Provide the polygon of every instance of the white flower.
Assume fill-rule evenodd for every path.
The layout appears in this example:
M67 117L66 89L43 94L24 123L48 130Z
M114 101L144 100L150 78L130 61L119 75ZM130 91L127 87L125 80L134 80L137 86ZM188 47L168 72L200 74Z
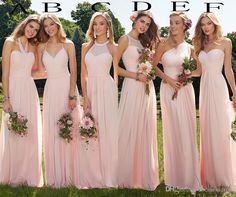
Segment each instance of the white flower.
M191 72L189 69L185 69L184 72L187 76L188 75L192 73Z
M10 117L10 114L8 113L4 113L4 121L8 121Z
M67 120L67 124L70 125L74 124L73 123L73 121L71 120Z

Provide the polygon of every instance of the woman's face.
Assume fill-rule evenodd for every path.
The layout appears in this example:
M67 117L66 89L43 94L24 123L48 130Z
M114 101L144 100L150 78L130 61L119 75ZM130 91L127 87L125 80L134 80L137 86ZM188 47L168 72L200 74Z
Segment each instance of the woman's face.
M215 24L207 17L203 17L201 20L200 25L201 23L201 28L204 34L208 36L213 34L215 30Z
M44 24L43 22L45 32L51 37L55 36L57 34L58 30L58 26L52 19L48 18L44 20Z
M32 38L36 36L39 30L40 26L37 22L32 21L30 22L26 25L24 32L24 36L25 35L27 39Z
M170 31L172 35L175 35L184 34L184 32L186 28L185 24L184 24L183 20L180 16L176 15L174 15L170 17Z
M143 16L139 18L135 21L135 23L134 27L136 31L141 34L147 32L148 29L151 23L151 21L150 17L146 16Z
M99 16L95 17L95 18L93 22L93 29L96 35L96 36L100 36L108 34L107 33L108 27L106 19L102 16Z

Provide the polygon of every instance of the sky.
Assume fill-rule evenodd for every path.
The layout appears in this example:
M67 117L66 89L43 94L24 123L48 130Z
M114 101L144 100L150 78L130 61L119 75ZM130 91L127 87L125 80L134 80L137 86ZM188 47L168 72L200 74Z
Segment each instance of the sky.
M173 9L173 0L85 0L92 4L98 2L109 2L108 8L112 11L115 17L120 21L122 25L125 29L127 34L131 29L132 21L129 19L134 9L134 1L139 1L138 5L138 9L147 9L147 4L141 2L148 2L151 6L150 11L152 12L155 21L160 27L169 25L169 16ZM214 8L213 7L211 11L215 13L219 21L222 26L224 34L232 32L236 32L236 9L236 0L177 0L177 5L181 6L183 1L189 2L185 4L185 8L180 7L177 9L190 9L186 13L188 17L192 20L193 24L192 28L189 30L191 35L193 35L195 25L199 17L202 12L206 11L206 3L213 2L222 3L225 5L212 5L212 7L220 6L220 9ZM56 13L56 15L72 21L71 15L71 11L76 9L77 4L82 2L83 4L84 0L32 0L31 8L39 13L44 13L44 4L41 2L56 2L60 4L61 11ZM50 8L49 11L53 11L57 8Z

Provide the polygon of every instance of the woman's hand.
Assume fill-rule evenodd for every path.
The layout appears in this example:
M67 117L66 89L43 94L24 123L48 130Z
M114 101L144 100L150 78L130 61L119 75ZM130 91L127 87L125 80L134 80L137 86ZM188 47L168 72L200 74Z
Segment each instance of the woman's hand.
M235 113L236 111L236 96L232 96L232 102Z
M86 113L90 111L91 111L91 106L90 102L88 98L85 98L83 104L84 113Z
M77 101L74 99L70 100L69 98L69 109L73 110L76 106L77 105Z
M166 81L170 86L176 90L179 90L181 88L182 84L179 82L171 78L170 78L167 80Z
M12 111L13 111L12 108L11 104L9 100L5 100L3 104L3 108L4 112L8 113Z
M137 73L137 77L136 80L144 83L148 83L148 81L149 81L147 76L143 74L139 73Z

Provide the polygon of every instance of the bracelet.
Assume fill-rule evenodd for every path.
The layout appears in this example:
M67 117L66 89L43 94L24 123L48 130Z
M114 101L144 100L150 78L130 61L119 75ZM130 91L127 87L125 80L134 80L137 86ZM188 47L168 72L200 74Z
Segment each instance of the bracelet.
M232 100L236 100L236 96L232 96L231 98Z
M140 73L137 72L136 75L136 81L139 81L139 77Z
M77 100L77 96L76 95L70 96L69 94L69 100Z

